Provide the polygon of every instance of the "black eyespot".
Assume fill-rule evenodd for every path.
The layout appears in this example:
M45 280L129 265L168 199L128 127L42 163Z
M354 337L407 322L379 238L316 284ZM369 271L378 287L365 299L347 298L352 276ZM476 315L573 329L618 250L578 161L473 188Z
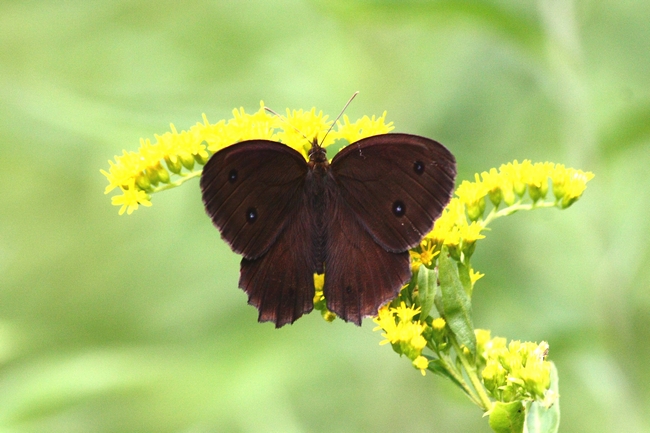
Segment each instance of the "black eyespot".
M346 294L350 295L351 293L352 295L352 290L351 286L347 286L345 289Z
M419 175L421 175L424 171L425 167L423 162L419 161L415 161L413 167L415 173Z
M234 169L229 172L229 174L228 179L230 183L234 183L237 179L238 177L238 173L236 169Z
M393 205L392 209L395 216L400 217L404 216L406 209L405 210L405 205L402 201L398 200L393 203Z
M257 212L255 208L249 208L246 212L246 221L249 223L254 223L257 219Z

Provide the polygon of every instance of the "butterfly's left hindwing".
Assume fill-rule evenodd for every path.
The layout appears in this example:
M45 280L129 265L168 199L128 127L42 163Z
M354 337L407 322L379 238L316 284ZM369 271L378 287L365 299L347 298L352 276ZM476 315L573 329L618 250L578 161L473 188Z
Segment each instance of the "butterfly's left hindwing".
M409 251L395 253L387 251L376 243L370 234L362 225L351 209L337 192L337 187L333 184L329 198L326 218L328 236L326 243L324 295L329 309L343 319L360 325L363 317L377 314L378 308L398 295L401 288L411 277Z
M391 252L403 252L415 246L433 227L434 222L440 215L453 193L456 171L455 158L443 145L423 137L405 134L384 134L363 139L344 148L332 161L332 173L344 201L352 210L357 218L381 248Z

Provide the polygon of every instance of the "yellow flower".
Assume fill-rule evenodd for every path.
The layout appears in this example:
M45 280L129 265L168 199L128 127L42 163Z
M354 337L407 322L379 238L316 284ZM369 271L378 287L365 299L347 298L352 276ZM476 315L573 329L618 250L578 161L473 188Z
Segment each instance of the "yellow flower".
M324 274L314 274L314 281L315 291L313 301L314 305L314 309L320 311L322 316L325 321L331 322L337 318L336 314L330 311L327 307L326 300L323 293L324 281Z
M537 344L529 342L512 341L506 345L506 340L498 337L490 339L490 331L476 330L478 353L485 362L485 367L482 374L486 388L497 400L505 402L521 399L544 401L550 385L550 362L546 361L546 355L548 351L548 344L544 342Z
M415 368L420 370L423 376L427 375L426 374L426 369L428 368L429 362L427 358L423 356L420 355L413 360L413 364Z
M314 296L313 302L316 303L324 299L323 291L324 283L324 274L314 274L315 295Z
M401 302L399 306L393 309L396 315L400 320L400 322L411 322L414 316L420 313L420 307L414 308L410 306L406 306L405 302Z
M471 267L469 271L470 275L470 280L473 287L474 283L484 276L484 274L477 272L472 268Z
M482 182L485 188L492 203L496 207L498 207L503 197L502 189L503 181L502 177L495 168L491 168L489 172L485 172L485 171L481 173Z
M379 325L374 330L382 330L386 332L382 336L387 339L379 343L384 344L391 343L398 352L405 355L413 360L420 356L422 351L426 346L427 342L423 335L426 328L425 324L419 321L413 321L413 317L420 313L420 307L414 308L406 306L403 301L398 307L383 306L378 312L378 315L372 320Z
M477 353L484 358L488 357L486 352L485 352L488 347L491 337L491 333L489 330L479 329L475 329L475 333L477 344Z
M371 136L387 133L394 129L393 122L385 123L386 113L385 111L380 118L375 118L374 114L372 118L365 116L353 123L351 123L347 115L343 115L343 121L337 123L338 129L330 134L333 135L333 139L345 139L349 144Z
M439 317L432 321L432 328L437 331L445 330L444 329L446 325L446 321L443 318Z
M528 177L528 187L529 195L534 202L539 200L545 198L548 190L548 180L551 174L554 164L547 162L542 163L534 163L530 169L530 173Z
M486 185L481 182L477 173L475 176L475 182L463 181L456 191L455 194L465 206L470 220L475 221L482 217L485 207L485 197L488 192Z
M296 110L291 111L287 109L286 120L287 124L281 131L276 134L277 140L299 151L307 158L308 152L311 147L311 142L313 139L322 140L332 123L327 121L328 116L324 116L322 111L316 113L316 109L312 108L310 111ZM333 142L333 138L328 136L325 142L319 142L321 146L327 147Z
M519 197L523 197L526 189L526 185L530 183L532 168L531 160L524 160L521 164L516 160L512 161L514 162L501 165L499 169L506 181L512 184L515 192Z
M561 207L564 208L568 207L576 201L582 194L586 188L587 182L591 180L595 175L591 172L585 172L571 168L566 168L561 164L557 164L551 175L553 186L553 192Z
M389 343L393 343L397 341L397 334L396 336L397 325L394 319L393 313L388 305L384 305L378 310L378 314L373 320L378 326L373 329L373 331L383 330L386 332L381 335L387 339L382 341L381 340L380 345Z
M470 225L460 226L460 236L465 244L473 243L477 240L485 238L485 236L479 233L485 228L479 223L474 220Z
M126 189L121 187L123 194L124 195L112 197L112 205L121 206L119 213L121 216L125 211L129 214L138 209L138 205L151 206L147 193L134 187L134 183L132 180Z
M428 267L432 264L433 260L439 253L439 251L436 251L436 244L429 238L425 237L420 243L419 248L420 251L412 250L409 251L411 258L411 268L412 272L416 272L422 264Z

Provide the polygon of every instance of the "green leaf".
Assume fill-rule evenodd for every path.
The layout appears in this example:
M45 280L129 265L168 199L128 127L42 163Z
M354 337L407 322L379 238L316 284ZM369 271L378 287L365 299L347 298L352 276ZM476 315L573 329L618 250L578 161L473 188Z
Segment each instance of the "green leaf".
M472 287L470 275L470 267L462 263L458 263L458 269L460 281L464 288L470 300L472 296Z
M560 412L559 398L555 398L550 407L546 407L542 402L533 402L530 407L526 419L527 433L555 433L559 430ZM555 396L559 396L558 374L555 365L551 361L551 382L550 389Z
M525 408L521 401L509 402L511 403L496 402L489 416L489 424L493 431L497 433L523 433L526 415Z
M438 261L440 288L440 294L436 293L435 303L441 315L446 321L448 326L455 336L458 342L468 348L472 354L476 354L476 341L473 324L471 316L471 301L461 282L458 269L456 262L448 256L447 248L443 247Z
M419 268L417 277L418 293L419 302L421 307L421 311L420 320L423 321L430 315L431 308L433 307L436 290L437 275L435 271L427 268L427 267L423 265Z

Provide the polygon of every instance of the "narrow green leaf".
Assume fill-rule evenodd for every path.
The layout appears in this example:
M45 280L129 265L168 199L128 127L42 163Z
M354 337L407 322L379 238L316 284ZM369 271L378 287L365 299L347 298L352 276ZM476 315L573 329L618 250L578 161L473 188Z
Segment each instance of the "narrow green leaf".
M462 263L458 263L458 268L460 281L468 296L471 300L472 294L472 288L470 274L470 267Z
M449 257L446 247L443 247L438 261L440 288L440 295L436 294L436 305L440 313L446 321L449 327L454 334L458 342L468 348L472 354L476 354L476 341L473 324L471 316L471 301L460 280L458 268L455 261Z
M489 424L493 431L497 433L523 433L526 415L525 408L521 401L509 402L511 403L496 402L489 416Z
M526 419L527 433L555 433L559 430L560 414L560 409L559 398L555 398L550 407L545 407L544 404L536 401L531 404ZM555 365L551 361L551 382L550 389L556 397L559 396L558 374Z
M436 284L437 276L435 271L427 268L426 266L420 266L417 277L418 293L419 302L421 307L421 311L420 320L423 321L430 315L431 308L433 307L436 290Z

